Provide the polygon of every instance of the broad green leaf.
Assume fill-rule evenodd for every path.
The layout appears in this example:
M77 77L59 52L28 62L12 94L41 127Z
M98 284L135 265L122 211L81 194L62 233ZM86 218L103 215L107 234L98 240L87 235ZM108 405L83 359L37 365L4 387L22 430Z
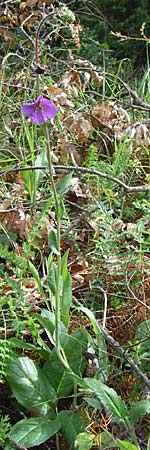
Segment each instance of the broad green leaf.
M72 176L72 172L70 173L63 178L58 182L56 184L56 189L58 194L63 195L69 190L71 182Z
M139 450L139 448L130 442L128 441L123 441L121 440L116 438L116 439L117 444L118 442L119 450Z
M148 400L142 400L136 403L137 404L132 405L130 410L129 411L129 417L132 423L136 423L140 418L140 416L142 416L146 414L150 414L150 401Z
M56 433L57 433L61 426L61 424L59 420L59 417L57 417L53 420L49 420L51 419L47 417L34 417L36 418L24 419L15 424L11 431L10 435L10 439L18 445L19 447L24 448L28 448L33 447L39 445L44 442Z
M93 446L93 442L95 438L95 434L86 432L82 432L77 435L75 442L75 448L77 448L79 450L90 450Z
M9 443L7 443L4 448L4 450L18 450L18 449L15 444Z
M54 252L53 253L58 255L59 253L58 249L57 234L56 230L52 229L51 229L49 233L49 234L48 238L50 251Z
M147 445L147 450L150 450L150 437L149 437Z
M57 392L57 397L60 397L69 395L73 388L73 381L80 385L83 385L85 388L85 384L80 377L82 376L85 365L84 364L82 355L83 355L85 349L87 344L87 340L83 330L79 328L79 329L75 331L72 335L67 335L65 341L62 346L68 362L70 367L74 374L74 381L73 378L73 374L69 374L63 366L59 359L55 349L50 353L49 361L45 363L44 367L44 371L46 374L51 384Z
M64 281L67 275L68 270L67 268L68 258L69 250L67 250L64 254L61 259L61 271L63 279Z
M61 411L59 414L59 418L61 422L61 431L65 439L69 445L73 444L78 433L85 429L85 428L88 424L88 420L83 420L83 416L82 416L81 412L66 411Z
M98 356L99 361L100 365L100 372L103 377L104 381L107 381L109 374L109 361L107 353L107 349L106 342L103 336L100 328L94 315L92 311L91 311L86 307L82 306L79 308L84 314L88 315L87 316L90 320L93 327L94 332L96 336L97 344L99 353Z
M89 378L84 379L88 387L100 400L104 406L107 410L109 414L112 414L112 418L118 423L124 423L125 420L128 415L128 411L124 401L117 394L115 390L109 387L102 382L101 381Z
M20 357L18 358L14 358L9 361L7 371L8 377L8 381L14 395L18 402L26 408L33 408L37 410L40 415L45 415L49 412L53 413L53 409L56 403L56 393L54 389L45 375L42 369L36 367L35 363L31 359L27 357Z

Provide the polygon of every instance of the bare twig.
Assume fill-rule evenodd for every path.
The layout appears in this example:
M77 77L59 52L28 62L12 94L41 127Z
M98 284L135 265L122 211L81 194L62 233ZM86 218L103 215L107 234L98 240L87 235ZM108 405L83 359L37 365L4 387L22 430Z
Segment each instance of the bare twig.
M58 170L69 171L71 170L87 174L88 173L94 175L96 175L103 178L109 179L112 181L113 181L125 189L125 191L130 192L150 191L150 184L148 184L140 186L129 186L122 181L117 178L113 176L100 171L94 169L90 169L78 166L72 166L54 165L54 169L57 171Z
M124 190L128 193L137 192L141 192L150 191L150 184L140 185L134 186L130 186L124 183L124 182L113 176L97 170L93 169L89 169L84 167L69 165L66 166L62 165L55 165L53 166L55 170L55 171L59 171L63 172L68 171L73 171L80 172L86 174L96 175L100 177L108 179L115 182L117 184L124 188ZM0 172L0 176L4 175L4 174L15 171L38 170L45 170L48 168L45 166L27 166L25 167L14 167L6 171L2 171Z
M100 327L101 331L103 335L107 341L117 353L119 353L129 364L136 374L141 380L144 384L150 391L150 379L144 374L133 360L126 352L123 347L119 345L118 341L117 341L111 336L109 334L106 330L105 331L101 325Z
M127 271L126 274L126 281L128 290L132 296L133 299L137 301L136 302L140 303L145 308L149 310L150 310L150 307L144 302L137 297L134 293L130 286L130 283L133 277L137 271L136 269L133 274L130 277L128 281L127 275Z
M141 380L146 387L150 390L150 380L140 369L137 364L135 364L134 360L129 356L124 348L111 336L110 335L103 327L104 326L99 325L100 329L102 334L106 340L116 352L128 362L131 368L132 369L133 369L136 374ZM82 305L74 296L73 298L74 302L78 305L79 308L83 306Z
M62 238L66 237L71 230L72 230L87 217L89 216L98 209L98 205L94 205L96 206L93 206L87 210L85 211L76 218L78 219L75 219L69 227L61 234L61 238Z

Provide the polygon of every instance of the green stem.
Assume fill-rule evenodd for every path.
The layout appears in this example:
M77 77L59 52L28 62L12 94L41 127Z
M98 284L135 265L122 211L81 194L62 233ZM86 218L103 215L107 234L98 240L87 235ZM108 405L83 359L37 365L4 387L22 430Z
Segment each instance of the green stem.
M135 446L137 446L138 449L140 450L140 449L137 438L135 431L132 425L131 424L129 419L127 417L125 421L127 426L126 427L127 430L131 429L131 430L130 434L132 439Z
M56 188L53 175L53 170L51 157L51 153L50 146L48 129L46 123L45 125L45 130L47 146L47 154L48 166L51 184L54 197L55 206L56 210L57 235L57 248L58 252L57 259L57 275L56 286L55 307L55 322L56 344L56 349L58 353L60 352L59 333L60 310L60 296L61 266L61 257L60 236L60 206Z

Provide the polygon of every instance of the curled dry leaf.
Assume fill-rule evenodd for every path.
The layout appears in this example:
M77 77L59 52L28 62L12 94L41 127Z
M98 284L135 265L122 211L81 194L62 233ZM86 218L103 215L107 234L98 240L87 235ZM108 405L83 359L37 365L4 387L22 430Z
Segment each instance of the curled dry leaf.
M146 125L138 122L134 124L130 127L130 139L133 139L134 141L134 148L139 146L139 143L144 145L148 147L150 146L150 131Z
M80 46L80 41L79 32L82 31L82 27L79 23L77 24L71 23L70 22L69 27L71 31L72 37L75 43L77 50L80 51L81 45Z
M92 121L93 125L95 125L99 128L103 127L102 126L102 125L106 125L112 129L113 129L115 133L117 138L119 139L125 135L128 132L130 123L130 118L126 110L119 106L114 102L112 102L108 101L108 102L97 103L97 104L92 110L92 114L93 118L98 119L97 123Z
M83 72L83 78L84 76L86 77L85 73L87 73L87 69L88 71L89 69L90 77L91 81L95 81L95 83L99 86L101 86L103 82L104 78L103 75L98 72L97 67L90 62L90 61L78 58L78 59L72 61L72 65L73 63L74 67L83 68L84 71L86 68L86 72Z
M87 119L80 113L77 113L72 116L73 121L72 119L71 129L75 134L80 142L83 143L87 143L90 137L92 130L92 126L91 122Z

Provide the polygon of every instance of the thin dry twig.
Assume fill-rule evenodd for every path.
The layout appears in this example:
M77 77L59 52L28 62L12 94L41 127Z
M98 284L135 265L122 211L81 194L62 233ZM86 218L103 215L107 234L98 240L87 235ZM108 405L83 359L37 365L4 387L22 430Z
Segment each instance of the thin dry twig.
M127 353L125 349L111 336L110 335L103 327L104 326L99 325L100 329L102 334L106 340L116 352L128 362L131 368L132 369L133 369L135 373L141 380L146 387L150 390L150 379L141 371L139 367L134 361ZM74 296L73 299L75 303L79 308L83 306L82 305Z
M98 205L94 205L96 206L93 206L87 210L85 211L76 218L78 219L75 219L69 227L62 233L61 234L61 238L65 238L71 230L72 230L83 221L86 217L91 215L93 213L98 209Z
M83 167L71 165L63 166L65 165L53 165L55 172L59 171L63 172L68 171L73 171L80 172L86 174L96 175L103 178L109 179L117 184L123 188L128 193L137 192L141 192L150 191L150 184L140 185L134 186L130 186L125 183L117 178L113 176L97 170L95 169L90 169ZM19 166L11 168L5 171L0 171L0 176L2 176L6 174L7 173L16 171L37 170L47 170L46 166L34 166L18 167Z
M150 310L150 307L144 302L137 297L134 293L130 286L130 283L134 275L136 274L137 270L135 270L133 274L132 274L128 280L127 275L127 271L126 274L126 282L128 290L132 296L133 299L135 300L147 309Z
M150 379L142 372L138 366L133 360L126 352L122 346L111 336L109 334L106 330L105 331L101 325L100 328L103 335L107 341L117 353L118 353L128 362L130 366L148 389L150 390Z

